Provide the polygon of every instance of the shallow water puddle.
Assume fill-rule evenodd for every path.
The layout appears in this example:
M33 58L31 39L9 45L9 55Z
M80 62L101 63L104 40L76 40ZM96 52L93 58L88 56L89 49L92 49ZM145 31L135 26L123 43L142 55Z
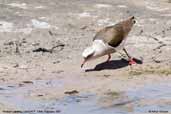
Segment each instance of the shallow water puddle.
M164 112L171 112L171 84L169 83L159 83L161 84L146 85L145 87L137 89L132 89L127 92L127 95L132 99L138 99L138 101L133 104L135 105L134 110L136 112L142 112L146 113L151 111Z
M50 100L32 99L28 97L33 89L38 88L42 89L45 87L61 87L63 84L62 80L55 81L54 79L53 81L47 80L36 80L38 81L33 81L33 84L27 84L27 86L20 87L15 85L13 86L4 85L0 86L0 103L10 108L23 111L27 110L27 111L31 110L35 112L29 112L29 114L46 113L48 112L37 112L40 111L52 111L48 113L55 114L55 113L68 114L115 114L130 114L134 112L135 113L147 113L151 111L166 112L171 112L171 84L167 83L153 84L145 85L144 87L138 88L128 88L128 90L124 92L120 93L116 93L104 94L100 96L95 94L87 93L82 93L75 95L69 95L60 100L54 99Z

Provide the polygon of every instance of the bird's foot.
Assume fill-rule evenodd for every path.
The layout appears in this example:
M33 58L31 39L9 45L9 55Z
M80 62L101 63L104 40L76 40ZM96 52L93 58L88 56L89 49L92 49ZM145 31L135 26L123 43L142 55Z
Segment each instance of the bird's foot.
M131 59L130 57L129 61L129 65L131 65L136 64L136 60L135 62L132 57Z

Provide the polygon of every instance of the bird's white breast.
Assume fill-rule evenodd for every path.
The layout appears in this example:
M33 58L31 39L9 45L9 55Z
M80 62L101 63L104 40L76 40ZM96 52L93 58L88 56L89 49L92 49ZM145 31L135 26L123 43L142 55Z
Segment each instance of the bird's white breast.
M94 40L93 45L93 47L96 53L95 52L95 56L102 56L106 54L115 52L115 49L107 44L102 40Z
M85 59L88 55L90 55L94 53L94 48L93 47L90 47L86 48L82 54L82 55Z

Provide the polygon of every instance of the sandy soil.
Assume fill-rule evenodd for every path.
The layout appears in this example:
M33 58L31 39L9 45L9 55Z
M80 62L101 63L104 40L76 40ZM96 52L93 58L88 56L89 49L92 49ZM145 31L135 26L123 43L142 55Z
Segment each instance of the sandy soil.
M101 94L109 90L118 91L124 91L128 88L138 88L150 83L156 83L171 80L171 38L170 40L171 32L171 4L164 0L137 0L123 0L93 0L89 1L83 0L36 0L5 0L0 0L0 80L1 85L16 85L29 86L29 84L22 81L51 80L61 81L62 86L56 87L45 87L33 88L30 97L37 98L37 94L42 94L44 99L64 97L64 91L76 90L80 92L91 92ZM132 15L136 16L137 22L129 36L126 47L129 53L134 57L141 59L143 58L143 64L135 65L131 67L121 58L126 58L123 52L112 54L112 60L108 63L103 63L107 57L103 57L87 63L82 70L80 67L82 60L81 53L87 46L91 45L92 39L96 32L98 30L103 27L114 24ZM51 52L46 52L53 47L58 46ZM43 53L41 49L47 49Z

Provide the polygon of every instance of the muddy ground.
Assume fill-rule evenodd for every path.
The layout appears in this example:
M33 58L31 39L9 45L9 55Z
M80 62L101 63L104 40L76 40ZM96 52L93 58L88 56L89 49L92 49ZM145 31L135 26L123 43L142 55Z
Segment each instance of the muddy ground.
M87 94L92 94L99 97L104 96L108 93L121 93L131 89L136 89L144 87L147 85L165 83L167 86L171 80L171 22L171 3L166 0L98 0L36 0L0 0L0 82L1 86L0 90L1 94L0 107L3 113L8 113L2 110L7 109L16 110L16 102L4 97L7 96L12 99L16 99L17 95L22 96L22 99L17 97L19 100L31 99L36 101L61 100L69 95L64 93L72 92L74 89L76 94L86 93ZM143 64L138 64L130 67L125 59L127 59L123 52L121 51L112 55L112 60L108 63L103 62L107 59L107 57L103 57L88 63L81 70L80 66L82 61L81 53L87 46L91 45L92 39L97 31L105 26L112 25L131 16L135 16L137 21L137 22L129 35L128 40L125 46L130 54L134 57L143 60ZM146 99L139 104L141 105L166 104L169 108L163 108L163 111L169 111L171 102L171 95L164 100L163 99L151 100L151 104L147 103ZM148 113L150 109L137 110L131 106L128 111L122 113L124 114L136 112L139 113ZM57 108L59 111L56 113L63 113L63 109ZM22 110L19 104L23 104L20 101L17 106ZM153 110L154 106L150 108ZM109 99L112 101L115 99Z

